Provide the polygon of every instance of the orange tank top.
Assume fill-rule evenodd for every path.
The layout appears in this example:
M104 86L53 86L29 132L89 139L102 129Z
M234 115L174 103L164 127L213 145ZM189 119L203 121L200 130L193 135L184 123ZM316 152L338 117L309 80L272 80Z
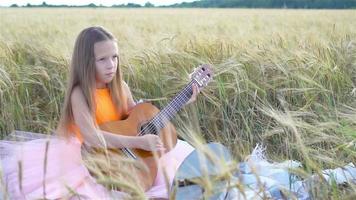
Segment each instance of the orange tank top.
M101 89L96 89L94 95L96 107L95 114L95 122L98 126L99 125L106 122L120 120L122 117L112 100L109 88L105 88ZM83 139L82 135L78 126L74 125L72 125L71 131L73 131L78 139L79 139L81 143L83 143Z

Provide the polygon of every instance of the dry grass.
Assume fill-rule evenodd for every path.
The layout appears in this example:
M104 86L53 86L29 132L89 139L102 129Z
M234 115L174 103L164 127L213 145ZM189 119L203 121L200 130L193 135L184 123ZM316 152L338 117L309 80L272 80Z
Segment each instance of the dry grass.
M125 73L125 79L130 86L136 99L162 99L153 103L161 107L188 82L188 75L194 67L201 63L212 63L216 74L213 81L202 93L195 104L185 108L174 121L179 130L181 136L189 141L218 141L229 147L236 160L240 160L250 153L256 143L262 143L266 145L269 157L275 160L293 159L300 160L303 164L305 174L319 172L323 168L334 168L356 160L356 29L356 12L352 10L255 10L233 9L80 9L0 9L0 132L2 137L15 129L39 132L50 132L56 126L63 98L67 77L69 60L76 35L85 27L93 25L101 25L109 29L119 40L121 66ZM317 186L313 194L316 199L341 199L355 195L354 186L347 190L322 184Z

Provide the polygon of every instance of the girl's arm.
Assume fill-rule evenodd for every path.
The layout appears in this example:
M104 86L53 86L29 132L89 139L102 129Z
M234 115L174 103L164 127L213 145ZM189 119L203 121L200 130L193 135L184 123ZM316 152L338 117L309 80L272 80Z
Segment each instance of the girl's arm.
M105 131L103 131L95 127L94 123L93 118L90 113L83 94L80 87L75 87L72 92L71 96L72 110L75 123L79 128L82 135L85 143L93 147L103 147L103 140L105 141L108 148L138 148L150 151L158 150L162 150L163 146L162 142L158 136L149 134L144 136L126 136L115 134Z

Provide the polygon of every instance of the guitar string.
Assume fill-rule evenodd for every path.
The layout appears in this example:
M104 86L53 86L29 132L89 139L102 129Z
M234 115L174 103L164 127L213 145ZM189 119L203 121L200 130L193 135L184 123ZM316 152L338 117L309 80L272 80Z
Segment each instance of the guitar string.
M187 99L183 99L183 101L187 102L191 96L192 94L192 90L188 91L191 93L190 96L188 96L183 92L187 92L187 89L192 89L192 86L191 86L193 82L197 83L196 79L192 79L189 83L180 93L184 94L184 97L180 98L180 96L178 95L170 102L173 103L177 102L178 100L178 103L185 103L180 100L185 97ZM173 107L174 111L175 112L177 112L180 108L181 107L175 108L177 107ZM159 115L156 115L151 121L159 120L157 116ZM171 113L167 113L170 118L176 113ZM170 103L166 108L172 108ZM166 117L162 120L166 120L169 119L165 116L162 117ZM164 111L165 111L165 109L161 110ZM179 105L180 106L184 104ZM172 105L175 106L174 104ZM209 77L209 74L208 75Z
M180 107L183 103L182 102L187 100L182 99L184 98L184 97L180 98L177 98L173 99L169 105L167 107L154 117L151 120L145 128L141 130L140 134L138 135L144 135L146 131L149 131L151 133L157 133L157 129L163 128L166 121L175 114L173 113L176 112L179 110L179 105ZM185 96L185 99L187 95L186 94L182 92L180 95L184 95ZM187 92L186 89L185 92Z
M164 120L168 120L169 122L169 118L172 118L174 114L176 114L183 104L187 102L191 96L193 91L192 90L192 85L194 81L197 82L194 78L191 82L189 82L187 86L173 99L169 105L158 114L150 121L148 126L144 127L144 129L142 129L138 135L140 136L147 130L151 132L155 131L156 127L155 124L159 119L160 118L161 121L159 125L159 126L163 126L162 129L165 122L162 122ZM128 156L128 153L132 158L137 159L137 157L133 154L131 150L127 148L123 148L123 152L124 150ZM159 117L158 118L159 114L164 115L161 117L163 118ZM191 93L189 94L191 95L187 96L187 92ZM184 95L184 97L182 96L180 95ZM179 103L178 105L176 104Z
M160 126L164 125L163 123L158 120L164 121L162 120L166 120L174 116L176 111L177 113L179 109L180 109L182 105L188 101L192 94L192 83L195 81L196 84L198 82L194 79L180 92L181 93L177 95L165 109L163 109L161 115L163 112L163 118L159 117L159 114L158 114L152 119L148 128L149 128L149 131L154 131L155 127L154 124L152 126L152 123L161 123L157 125L161 125ZM187 96L187 92L191 93L189 94L188 95L190 96ZM185 95L181 97L181 94ZM178 105L176 104L179 103ZM172 110L173 107L173 112ZM165 126L161 127L162 128Z
M192 89L192 84L194 79L190 82L189 82L187 86L176 96L166 108L161 111L164 112L169 115L168 117L172 117L173 115L173 113L172 112L168 113L167 112L173 108L175 113L179 108L176 107L177 103L183 104L184 102L182 101L186 101L189 100L186 94L188 92L192 93L192 90L188 91L190 89ZM153 132L155 128L154 124L153 123L152 125L152 121L156 121L154 123L158 120L157 114L151 121L148 126L144 127L144 129L142 129L138 135L141 136L146 130ZM137 159L137 156L128 148L122 148L122 151L128 156L134 159ZM164 119L162 120L166 120L168 119L167 116L165 115L163 115ZM184 95L184 97L180 97L180 95Z
M159 126L163 126L166 120L169 120L175 113L173 112L177 112L181 107L188 99L189 101L187 94L188 92L191 93L191 86L193 81L191 81L182 91L179 95L176 96L166 108L167 109L163 109L161 115L156 115L152 120L153 123L155 124L160 123ZM162 128L164 127L159 127Z
M156 127L157 122L161 123L159 121L159 120L163 121L169 120L175 113L173 112L177 112L180 108L182 104L183 106L184 100L186 103L188 99L189 101L189 97L187 96L187 92L190 92L190 94L192 90L189 91L189 89L191 89L192 84L194 81L192 80L171 102L165 109L163 109L161 113L152 118L152 119L146 127L140 131L139 135L142 135L145 131L149 131L153 132ZM159 115L164 115L161 117L159 117ZM160 124L164 125L163 124L164 122ZM162 125L157 124L160 126ZM184 97L182 96L183 94L184 96Z

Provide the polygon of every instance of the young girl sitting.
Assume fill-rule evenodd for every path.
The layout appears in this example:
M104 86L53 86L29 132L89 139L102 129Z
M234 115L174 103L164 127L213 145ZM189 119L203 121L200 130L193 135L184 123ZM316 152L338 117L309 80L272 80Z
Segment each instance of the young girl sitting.
M119 199L127 196L119 191L112 191L97 183L83 163L81 152L82 144L95 148L100 148L104 145L108 148L133 148L151 151L165 151L164 147L160 138L152 134L141 136L124 136L105 131L99 129L99 125L106 122L124 119L135 104L128 85L122 79L122 73L119 66L119 57L117 43L113 35L102 27L90 27L81 31L76 40L71 62L71 70L62 113L55 136L46 137L45 135L33 134L41 138L26 141L0 141L1 161L3 173L3 181L10 199L76 199L79 195L81 199ZM169 193L167 185L171 185L176 171L180 164L193 149L186 141L178 140L176 146L170 151L162 155L158 161L158 171L152 187L145 191L146 198L169 198ZM193 94L188 103L195 101L196 96L199 91L197 86L193 84Z

